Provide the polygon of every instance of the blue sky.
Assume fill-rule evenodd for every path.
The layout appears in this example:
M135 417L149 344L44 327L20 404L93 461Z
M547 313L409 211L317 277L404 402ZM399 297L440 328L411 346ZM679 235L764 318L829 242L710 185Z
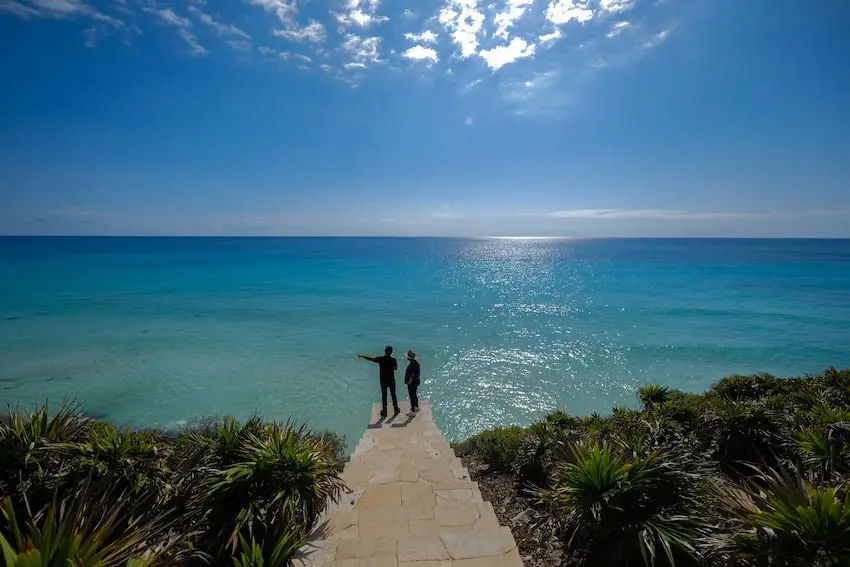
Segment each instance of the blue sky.
M333 0L0 0L0 234L482 235L617 236L850 236L850 2L839 0L500 0Z

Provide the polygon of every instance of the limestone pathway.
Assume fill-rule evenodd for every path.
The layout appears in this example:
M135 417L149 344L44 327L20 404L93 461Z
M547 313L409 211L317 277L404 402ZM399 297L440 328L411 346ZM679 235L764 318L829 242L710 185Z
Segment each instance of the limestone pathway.
M379 421L379 404L373 405L371 422L346 466L342 477L352 491L344 496L339 504L326 511L320 525L293 563L299 567L523 567L510 529L499 526L491 504L483 501L479 489L433 421L429 403L421 400L421 411L413 418L406 416L409 406L401 403L402 414Z

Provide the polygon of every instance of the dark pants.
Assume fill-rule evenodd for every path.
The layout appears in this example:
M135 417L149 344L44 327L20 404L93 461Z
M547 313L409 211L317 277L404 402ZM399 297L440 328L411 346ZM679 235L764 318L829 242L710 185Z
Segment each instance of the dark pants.
M413 384L409 384L407 385L411 407L413 409L418 409L419 403L417 391L420 384L415 383Z
M387 411L387 391L389 390L392 400L395 412L398 412L399 410L396 391L396 383L394 380L390 382L381 382L382 396L382 404L383 412L386 413Z

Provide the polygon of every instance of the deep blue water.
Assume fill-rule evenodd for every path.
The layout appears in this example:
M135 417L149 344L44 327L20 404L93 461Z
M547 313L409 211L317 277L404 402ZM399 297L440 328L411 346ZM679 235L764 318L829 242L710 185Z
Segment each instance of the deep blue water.
M91 414L138 425L168 427L205 415L299 417L316 426L359 437L378 391L376 367L355 358L359 352L379 354L385 344L419 352L424 378L421 395L431 399L439 426L455 439L494 425L528 422L554 407L581 414L635 402L635 389L648 381L699 392L726 374L762 372L795 375L850 365L850 240L655 240L240 238L0 238L0 402L31 406L44 398L76 397Z

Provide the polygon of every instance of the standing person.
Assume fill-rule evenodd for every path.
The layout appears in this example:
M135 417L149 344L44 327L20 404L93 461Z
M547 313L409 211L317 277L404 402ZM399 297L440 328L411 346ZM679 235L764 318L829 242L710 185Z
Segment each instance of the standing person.
M382 395L382 406L381 417L387 417L387 390L391 391L390 392L394 408L395 415L399 414L400 410L398 404L396 390L395 373L398 369L398 361L392 356L393 350L393 346L386 346L384 356L376 357L372 357L364 355L358 355L358 358L373 362L379 364L379 372Z
M412 415L419 411L419 402L417 392L418 387L420 384L420 365L416 358L416 353L411 350L407 352L408 365L405 372L405 384L407 385L411 407L411 413L408 415Z

